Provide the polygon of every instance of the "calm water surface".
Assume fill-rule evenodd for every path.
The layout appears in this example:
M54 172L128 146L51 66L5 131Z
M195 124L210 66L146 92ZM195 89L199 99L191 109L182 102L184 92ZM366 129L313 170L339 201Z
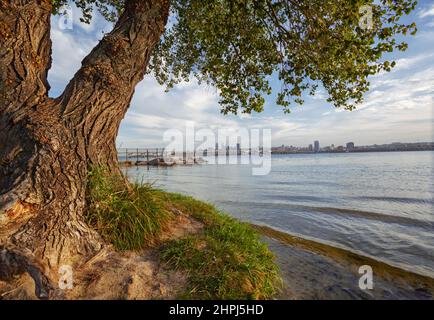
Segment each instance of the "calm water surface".
M250 165L210 165L180 166L168 168L144 167L129 168L127 173L130 178L150 183L167 190L187 194L212 203L222 210L245 221L266 225L284 232L325 243L374 258L395 266L434 278L434 203L433 194L434 152L416 152L283 155L273 155L270 175L253 177Z

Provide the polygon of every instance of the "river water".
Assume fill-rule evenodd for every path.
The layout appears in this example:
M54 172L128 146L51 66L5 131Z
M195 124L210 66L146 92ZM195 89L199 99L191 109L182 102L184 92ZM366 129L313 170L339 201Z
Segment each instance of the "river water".
M128 177L137 181L152 183L155 187L190 195L213 204L218 208L244 221L267 226L285 233L347 250L408 271L434 278L434 151L420 152L404 152L272 155L270 174L261 176L252 175L252 166L239 164L209 164L164 168L158 167L132 167L127 170Z

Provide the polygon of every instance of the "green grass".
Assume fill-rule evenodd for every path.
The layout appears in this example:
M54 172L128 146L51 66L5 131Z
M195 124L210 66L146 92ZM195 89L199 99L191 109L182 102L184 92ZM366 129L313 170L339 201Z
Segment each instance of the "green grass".
M189 289L179 298L190 299L272 299L280 283L279 271L274 261L274 257L265 244L261 242L259 236L252 227L221 213L211 205L186 196L155 189L148 185L140 184L128 186L124 180L109 176L100 169L93 169L89 175L88 184L90 205L87 216L88 222L97 229L106 241L111 242L118 250L136 250L157 244L156 239L173 216L171 212L175 209L193 217L204 224L203 232L168 242L159 247L161 259L169 266L188 273Z
M94 227L106 241L112 243L118 250L136 250L148 247L154 244L157 237L163 230L173 215L166 209L166 205L156 190L145 184L129 184L120 177L108 175L104 169L98 168L91 170L88 179L88 200L89 206L86 217L88 223Z
M192 198L176 194L165 194L170 202L179 210L192 216L206 225L203 233L199 235L192 235L183 239L173 241L165 246L162 251L162 259L176 268L185 270L189 273L190 287L182 298L189 299L271 299L276 293L276 288L280 285L279 271L274 261L274 257L265 244L261 242L257 233L248 225L219 212L212 206Z

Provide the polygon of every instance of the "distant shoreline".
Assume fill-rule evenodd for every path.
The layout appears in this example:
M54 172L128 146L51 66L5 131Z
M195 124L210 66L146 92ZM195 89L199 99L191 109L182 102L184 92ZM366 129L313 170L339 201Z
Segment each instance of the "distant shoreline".
M418 149L396 150L388 150L384 149L372 150L363 150L341 151L322 151L318 152L302 151L272 151L271 154L276 154L280 155L285 154L327 154L340 153L338 154L347 153L365 153L386 152L412 152L416 151L420 152L425 151L434 151L434 148L429 148L425 149Z

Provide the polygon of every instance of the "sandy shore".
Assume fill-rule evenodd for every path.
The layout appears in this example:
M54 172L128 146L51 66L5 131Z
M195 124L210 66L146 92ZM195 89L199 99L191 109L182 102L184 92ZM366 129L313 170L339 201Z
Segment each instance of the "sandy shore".
M407 299L430 300L434 299L434 279L409 272L378 262L373 265L373 278L374 288L370 290L363 290L359 288L359 280L361 276L358 272L361 265L373 263L363 257L350 254L346 257L342 252L338 254L332 250L328 252L323 248L317 248L285 239L278 231L273 230L262 238L268 244L270 249L276 256L276 261L280 268L284 284L284 288L278 299L383 299Z

